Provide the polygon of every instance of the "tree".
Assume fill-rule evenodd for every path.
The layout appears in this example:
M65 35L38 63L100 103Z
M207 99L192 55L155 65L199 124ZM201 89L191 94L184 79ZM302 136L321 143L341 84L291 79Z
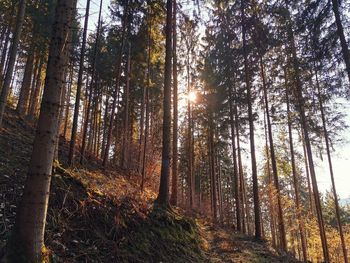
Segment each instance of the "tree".
M76 1L64 0L59 0L57 4L55 19L49 54L49 59L47 67L47 72L43 97L36 135L23 195L18 211L16 220L15 229L13 234L15 243L12 245L23 247L24 258L32 262L41 261L41 252L44 245L44 234L49 195L55 144L58 137L58 128L62 89L64 88L65 77L64 75L68 62L69 41L68 41L72 22L75 11Z
M78 125L79 109L80 108L81 92L82 84L84 67L84 63L86 44L87 32L89 19L90 1L91 0L87 0L86 5L86 7L84 25L83 33L82 42L79 65L78 79L75 104L73 119L73 123L71 135L69 151L68 160L69 165L72 165L74 156L75 145ZM98 26L100 25L101 14L102 8L102 0L101 0L99 13Z
M0 127L1 129L3 117L7 101L7 99L11 82L15 64L17 53L17 51L22 31L26 7L26 0L20 0L19 4L14 33L14 35L11 47L9 54L8 66L6 72L4 82L1 90L0 99Z
M166 52L165 61L164 84L163 113L163 124L162 147L162 158L160 179L160 183L158 196L156 202L161 205L168 206L169 202L169 187L170 165L171 158L170 157L171 130L171 79L172 57L172 25L173 17L172 7L173 5L172 0L167 0L166 7L167 12L166 21L166 28L165 32L166 36Z

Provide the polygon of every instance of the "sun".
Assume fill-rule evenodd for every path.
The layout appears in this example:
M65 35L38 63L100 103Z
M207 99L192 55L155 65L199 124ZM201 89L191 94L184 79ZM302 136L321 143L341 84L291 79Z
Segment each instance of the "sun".
M195 91L190 91L188 95L187 96L188 100L191 102L196 102L197 98L197 95Z

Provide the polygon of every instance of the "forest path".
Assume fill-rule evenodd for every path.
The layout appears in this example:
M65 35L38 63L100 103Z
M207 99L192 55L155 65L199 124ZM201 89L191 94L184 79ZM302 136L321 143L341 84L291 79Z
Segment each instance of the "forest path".
M271 263L294 262L298 262L293 258L286 256L279 256L269 248L268 243L264 241L257 241L252 237L240 234L234 232L232 228L215 227L213 224L203 220L199 220L199 225L204 242L204 246L207 252L207 255L210 261L214 263L222 262L249 263L247 262L256 263Z

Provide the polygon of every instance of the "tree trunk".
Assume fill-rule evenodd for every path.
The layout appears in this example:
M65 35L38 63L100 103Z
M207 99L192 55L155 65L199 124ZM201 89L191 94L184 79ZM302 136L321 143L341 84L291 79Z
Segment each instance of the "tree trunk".
M81 90L83 83L83 78L84 64L86 44L88 24L89 20L90 0L86 0L86 7L84 25L81 50L79 65L78 80L77 84L76 97L74 111L72 127L69 150L68 159L68 165L72 165L73 163L75 146L77 133L78 123L79 112L81 96ZM100 24L100 19L102 8L102 4L101 2L100 7L98 23L98 28Z
M30 89L32 81L32 76L34 63L35 51L35 45L34 40L31 41L33 41L32 45L29 50L26 64L21 88L19 98L16 109L19 114L23 116L27 113L28 109L28 105L30 94Z
M112 108L110 117L109 122L109 126L107 135L106 146L103 161L104 168L107 164L109 156L109 152L111 143L112 135L113 131L114 121L115 112L117 104L117 99L120 87L121 70L122 64L122 58L124 49L126 34L127 23L129 3L127 1L123 16L123 25L121 41L116 67L116 84L113 97Z
M17 51L21 35L24 20L26 5L26 0L20 0L19 4L17 17L16 20L16 24L14 33L13 40L9 53L9 61L5 76L5 77L0 97L0 129L2 126L2 122L5 109L6 105L11 82L17 54Z
M304 106L305 104L304 98L302 92L302 85L300 77L299 67L299 63L296 50L293 28L292 29L291 20L287 21L288 25L287 33L292 57L292 65L294 73L294 95L297 101L297 108L299 113L302 129L304 133L304 138L307 155L309 163L310 173L313 189L318 222L323 251L324 260L326 263L330 262L329 255L328 247L321 205L317 183L312 153L311 143L309 137L309 128Z
M329 170L331 179L335 205L335 209L337 220L339 233L341 241L342 248L344 260L345 263L348 263L347 250L344 236L342 223L341 221L339 204L338 199L334 177L333 167L331 155L330 151L329 140L328 132L326 124L326 119L324 111L323 103L321 95L321 91L319 83L317 69L315 72L317 90L320 107L324 137L326 145L326 149L329 167Z
M169 186L170 164L171 160L170 156L171 140L171 80L172 58L172 22L173 18L172 11L172 0L167 0L166 6L167 10L166 25L166 54L165 58L164 87L163 110L163 118L162 151L162 159L160 180L159 193L156 202L164 206L169 206Z
M127 160L129 145L128 131L129 127L129 110L130 84L131 64L131 43L129 43L129 48L127 62L126 84L125 89L125 96L124 94L125 102L124 121L123 138L122 155L121 162L121 166L124 170L128 168Z
M236 149L235 136L235 125L234 120L233 99L233 93L231 84L229 87L229 103L230 117L231 139L232 144L233 160L233 170L234 176L233 181L235 201L236 215L236 217L237 231L241 232L242 229L241 224L242 226L241 219L241 214L240 195L239 186L240 184L238 172L237 159Z
M281 197L280 190L278 174L276 158L274 148L274 144L272 132L272 127L270 119L269 105L268 100L267 87L264 68L262 55L260 57L260 64L261 76L263 84L264 97L266 114L267 126L269 142L271 158L272 169L274 178L274 186L276 191L277 197L278 219L279 233L281 245L281 250L287 251L287 245L285 228L281 201Z
M337 28L338 37L339 37L341 45L342 52L345 64L348 77L350 83L350 53L349 49L344 32L339 9L339 0L332 0L332 7L335 17Z
M95 85L95 80L96 60L98 52L98 46L100 41L101 27L101 20L102 4L102 0L101 0L100 5L99 17L97 29L95 42L94 45L92 61L92 71L90 83L89 86L87 83L87 89L89 90L88 95L87 103L85 109L85 115L82 133L82 143L80 153L80 164L84 163L83 162L86 148L86 141L88 129L90 118L91 102L92 102L94 83ZM88 79L87 77L87 81L88 83ZM74 156L74 151L73 154Z
M173 127L172 162L172 177L171 200L171 204L175 206L177 205L178 193L178 89L177 66L177 5L176 0L173 0Z
M285 71L286 93L287 114L288 122L289 145L290 146L291 162L292 168L293 182L295 195L296 213L298 221L302 249L304 262L307 262L307 248L303 218L301 214L302 212L302 208L300 205L300 198L299 181L296 169L295 158L293 141L292 126L291 112L290 111L289 92L287 86L287 78L286 73Z
M60 109L60 99L65 80L64 73L67 66L69 45L68 41L76 3L76 1L66 0L59 0L56 9L55 21L53 29L48 62L44 93L37 130L26 182L20 206L19 206L16 220L14 236L16 241L16 245L21 244L24 250L25 258L32 262L37 262L41 261L41 252L44 245L44 234L46 217L50 188L51 177L54 154L54 149L58 135L58 125Z
M244 71L247 94L248 113L249 125L250 150L251 158L252 169L253 191L254 208L255 224L255 239L261 239L261 233L260 210L259 192L258 183L257 168L255 150L254 127L254 119L252 107L252 102L251 87L249 70L247 49L246 46L246 24L244 0L241 0L241 8L242 30L243 47L244 65Z
M42 74L42 70L45 62L44 61L44 57L42 56L38 59L40 60L39 65L38 72L36 78L35 85L34 89L32 93L32 97L30 106L28 114L30 119L32 120L34 119L36 115L40 97L42 82L41 76Z

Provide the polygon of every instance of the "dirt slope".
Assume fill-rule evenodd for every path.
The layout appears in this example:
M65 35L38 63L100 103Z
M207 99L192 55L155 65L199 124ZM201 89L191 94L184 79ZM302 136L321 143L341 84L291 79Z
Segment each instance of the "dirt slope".
M268 248L267 244L263 242L256 242L250 237L234 234L231 229L215 227L205 219L195 219L184 216L180 209L165 211L152 205L156 195L150 188L143 193L139 192L138 175L130 175L116 169L106 171L99 169L97 160L93 165L89 165L88 169L68 169L61 165L57 165L53 176L47 222L46 237L47 253L53 262L296 262L292 258L280 257ZM32 125L17 116L12 110L5 116L4 129L0 131L0 246L3 250L14 223L16 209L22 190L31 151L34 134L34 129ZM65 159L67 145L62 143L60 161Z

